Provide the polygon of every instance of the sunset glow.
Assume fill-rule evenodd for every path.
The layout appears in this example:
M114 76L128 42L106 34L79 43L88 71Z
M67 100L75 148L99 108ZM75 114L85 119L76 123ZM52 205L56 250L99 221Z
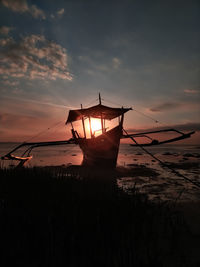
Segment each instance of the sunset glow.
M150 129L164 125L188 131L193 130L197 132L188 142L200 143L197 137L200 131L200 125L199 116L200 112L199 63L199 20L197 5L182 1L180 6L177 0L172 6L164 1L147 1L148 4L142 1L119 1L116 5L112 0L105 4L95 1L87 1L75 3L71 1L50 2L46 0L23 1L5 0L0 2L0 96L0 142L17 141L22 142L41 132L60 121L64 121L54 130L49 130L37 138L46 140L70 138L71 134L65 123L69 110L79 108L82 102L83 108L98 104L98 93L101 93L103 105L118 107L133 107L133 111L128 112L125 116L124 127L131 132ZM92 132L98 135L101 128L100 120L92 119ZM86 130L89 137L90 130L86 119ZM34 9L30 3L34 1ZM112 126L107 123L106 128ZM163 123L158 125L155 121Z
M93 133L98 132L101 130L101 121L98 119L93 119L95 118L91 119L91 125L92 131Z
M100 134L101 132L101 120L99 119L91 118L91 126L92 134L94 134L96 136ZM85 122L86 132L86 133L89 138L90 134L90 127L88 118Z

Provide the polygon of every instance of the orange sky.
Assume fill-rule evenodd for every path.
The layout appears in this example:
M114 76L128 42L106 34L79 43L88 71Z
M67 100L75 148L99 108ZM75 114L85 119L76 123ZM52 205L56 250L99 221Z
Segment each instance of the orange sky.
M189 131L200 131L200 72L200 44L199 6L196 1L182 1L174 0L172 6L166 1L117 1L117 4L112 1L84 1L62 1L34 0L34 9L30 1L0 0L0 129L0 142L13 141L22 142L37 134L37 140L58 140L70 138L70 129L65 127L65 123L69 109L80 108L81 102L86 107L97 104L98 93L101 92L103 104L115 107L132 107L133 111L128 112L125 117L124 127L132 132L163 126L176 127L180 130ZM191 139L184 142L199 143L197 133Z
M1 123L3 126L1 130L1 142L15 142L13 141L22 142L30 140L33 141L65 140L71 137L71 126L65 124L68 114L68 109L58 105L39 103L10 99L11 102L10 106L5 103L4 107L5 111L0 117ZM130 133L141 131L150 130L159 128L166 128L166 125L164 125L157 123L150 118L132 111L125 114L125 120L124 124L125 128ZM179 124L175 125L171 124L167 126L177 128L186 132L197 130L197 132L191 138L176 143L199 144L200 136L199 131L199 124L194 124L186 123L181 125ZM81 121L74 123L75 128L83 135L81 125ZM107 124L108 129L117 124L116 120L112 120L114 121ZM174 136L165 133L164 138L171 138ZM88 132L88 126L87 128L88 121L86 121L86 128ZM101 123L100 122L96 129L97 131ZM123 142L132 142L127 140L123 140ZM163 140L163 136L158 136Z

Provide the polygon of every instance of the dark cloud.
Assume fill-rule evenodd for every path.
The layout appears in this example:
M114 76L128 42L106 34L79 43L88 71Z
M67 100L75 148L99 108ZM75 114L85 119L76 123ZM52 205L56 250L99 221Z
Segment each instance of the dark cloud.
M199 94L199 90L191 89L186 89L183 91L187 94Z
M5 85L11 86L15 86L19 84L19 81L14 81L4 80L2 83Z
M29 9L29 13L35 18L47 19L46 18L45 13L40 9L36 6L34 5L32 5Z
M67 69L68 68L67 59L66 49L59 45L54 42L49 41L42 35L30 35L23 38L17 42L12 37L0 39L0 75L6 75L12 77L24 77L32 79L45 79L47 78L53 80L57 78L71 80L72 78Z
M164 102L166 103L162 103L157 105L156 106L149 109L151 112L159 112L168 110L177 108L177 107L181 105L180 103L174 102Z
M1 3L6 7L10 9L14 12L24 13L27 12L31 14L34 18L38 18L45 19L45 13L35 5L30 6L28 5L26 0L0 0Z
M8 33L14 28L6 26L2 26L1 28L0 26L0 34L6 35L10 34Z
M155 131L163 129L167 129L171 128L181 131L187 131L185 132L192 131L200 131L200 123L192 122L190 123L180 124L176 124L165 126L163 128L163 126L151 128L136 129L134 128L135 129L130 128L129 127L128 132L137 133L147 131Z
M26 0L1 0L1 3L6 7L10 9L15 12L21 12L19 13L27 12L28 10L28 5Z
M65 11L64 8L61 8L61 9L57 11L57 15L61 17L63 16L61 15L63 15Z

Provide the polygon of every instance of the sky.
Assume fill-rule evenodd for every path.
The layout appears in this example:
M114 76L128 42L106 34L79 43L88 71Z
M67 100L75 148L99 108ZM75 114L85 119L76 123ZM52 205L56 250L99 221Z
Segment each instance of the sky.
M35 136L40 140L62 140L70 137L70 128L65 125L69 109L80 108L80 103L85 107L97 103L98 95L100 91L103 104L111 106L133 107L133 111L128 112L125 118L125 128L131 132L155 128L162 126L176 127L185 131L196 130L197 134L192 137L191 142L198 143L200 127L200 22L199 18L200 10L200 1L161 1L127 0L119 1L87 0L83 1L15 0L0 0L0 142L11 141L26 141Z

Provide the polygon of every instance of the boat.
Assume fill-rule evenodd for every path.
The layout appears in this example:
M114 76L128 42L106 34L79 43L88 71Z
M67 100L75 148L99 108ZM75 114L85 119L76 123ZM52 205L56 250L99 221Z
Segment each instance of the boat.
M115 108L104 106L101 102L101 97L99 93L99 104L86 109L70 110L66 124L71 123L72 129L72 135L75 141L80 147L83 153L83 157L82 166L89 166L110 167L112 168L116 166L119 148L120 142L123 132L123 128L124 114L132 108ZM92 130L91 119L97 119L101 121L101 128L97 131L101 131L101 135L95 136L96 132ZM82 120L82 124L84 136L81 138L78 133L74 130L73 123L78 120ZM106 126L106 121L116 119L114 118L118 118L118 125L111 129L109 131ZM86 138L86 130L85 121L87 118L89 121L89 130L90 134L89 138Z
M123 127L125 113L129 112L133 108L115 107L111 107L103 105L100 93L99 94L99 104L84 109L82 105L80 109L70 110L65 124L71 124L71 132L72 136L69 140L42 142L25 142L19 145L0 159L7 160L15 160L20 161L18 166L22 167L25 163L33 157L30 154L33 149L39 147L64 145L75 144L79 146L82 151L83 155L82 165L87 167L110 168L114 168L116 167L120 144L120 140L130 138L133 142L132 146L139 146L143 148L145 146L152 146L169 143L189 138L195 132L184 133L173 128L137 133L129 134ZM159 133L164 133L167 132L174 132L178 135L173 138L160 141L151 137L152 134ZM15 156L13 153L23 147L28 147L21 156ZM101 121L99 129L93 129L92 124L93 119ZM75 128L74 123L78 122L79 120L82 125L82 134ZM110 121L112 121L117 119L117 124L110 128L106 125ZM142 137L150 141L141 144L136 139Z

